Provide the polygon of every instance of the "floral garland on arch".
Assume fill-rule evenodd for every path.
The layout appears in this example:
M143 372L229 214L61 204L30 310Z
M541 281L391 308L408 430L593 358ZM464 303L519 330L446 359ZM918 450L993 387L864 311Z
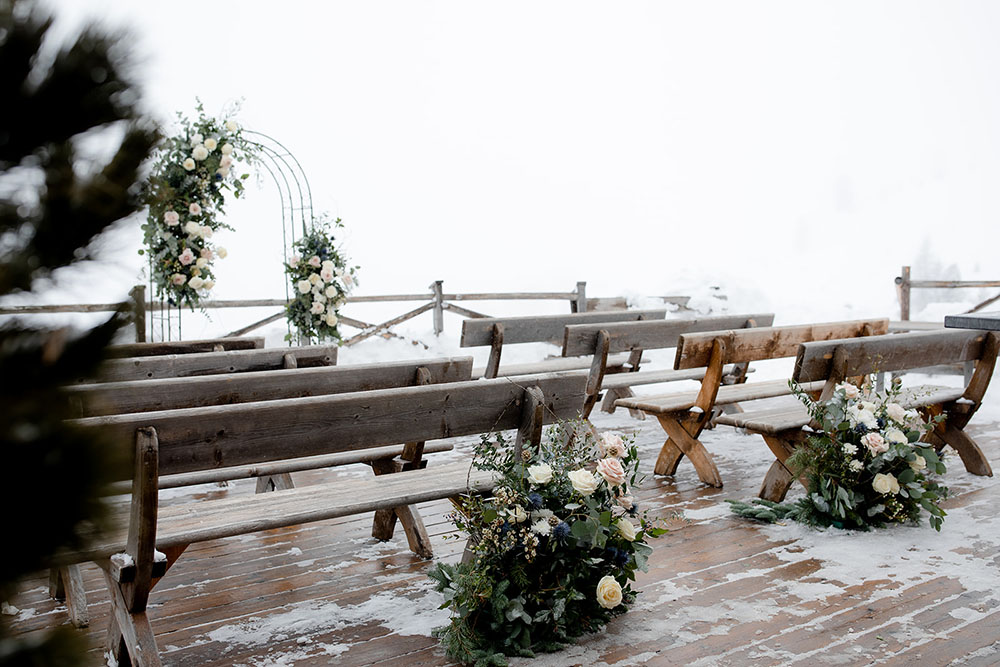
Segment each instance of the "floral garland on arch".
M921 440L944 416L925 419L918 411L902 407L901 379L894 378L889 389L881 394L871 391L871 381L865 382L865 388L847 382L837 385L829 401L815 401L793 384L792 388L821 430L809 438L787 459L788 468L797 476L805 476L808 483L806 496L795 503L775 503L759 499L749 502L728 501L737 515L771 522L787 518L811 525L863 530L898 523L918 523L925 510L930 525L939 532L946 513L938 504L948 495L948 489L932 477L946 472L941 453Z
M579 635L601 629L612 617L625 613L639 592L633 588L636 570L646 571L647 557L653 552L646 540L667 532L646 518L632 492L640 480L637 446L616 435L604 434L599 439L582 422L566 422L549 428L539 448L525 448L519 456L502 435L486 435L476 448L473 464L477 469L493 471L497 478L492 497L463 497L453 518L459 528L469 536L469 558L456 565L437 563L430 574L453 614L450 625L435 630L450 657L464 663L506 665L506 656L533 656L535 652L555 651Z
M149 209L146 223L142 226L146 248L139 254L148 253L152 280L158 297L177 307L186 306L193 310L215 285L214 261L227 257L227 250L211 241L216 230L233 228L221 220L227 191L238 199L243 193L248 173L237 176L232 172L238 161L252 165L258 155L255 145L243 138L240 126L233 120L207 117L200 100L196 106L197 118L191 120L178 112L180 132L164 141L147 181L146 200Z
M286 307L286 317L301 338L342 341L339 328L340 309L346 302L348 296L357 284L356 272L359 266L349 266L346 256L335 244L331 228L343 228L343 223L339 218L332 222L322 217L313 221L312 229L293 244L291 256L285 267L285 272L289 277L295 294ZM289 333L285 338L290 341L293 335Z

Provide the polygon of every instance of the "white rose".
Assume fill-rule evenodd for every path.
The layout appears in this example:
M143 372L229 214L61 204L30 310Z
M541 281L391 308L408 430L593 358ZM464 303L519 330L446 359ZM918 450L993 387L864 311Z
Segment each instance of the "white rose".
M230 172L230 171L229 167L223 167L219 169L218 169L216 173L220 175L223 178L227 178Z
M194 170L197 167L195 162L192 158L188 158L183 161L182 165L185 170L190 171Z
M849 469L854 472L858 472L862 470L864 466L862 462L858 460L854 459L849 463Z
M860 391L858 387L852 384L848 383L842 383L837 385L836 386L835 390L841 390L844 394L846 398L850 399L854 399L859 395Z
M318 285L323 282L319 274L314 273L309 275L308 280L313 285Z
M894 476L890 474L877 473L874 478L872 485L873 489L878 493L883 494L897 494L900 489L898 482Z
M907 411L902 406L897 403L890 403L886 408L886 413L888 417L899 423L904 424L906 423L907 415Z
M239 127L236 122L229 120L225 124L226 129L231 132L236 132Z
M532 484L539 485L545 484L551 480L553 475L552 469L550 465L546 463L539 463L528 468L527 471L528 477Z
M205 257L201 257L197 259L195 263L198 268L203 268L208 265L208 261Z
M607 609L611 609L617 607L622 601L622 589L620 585L614 577L609 575L602 577L598 584L596 594L598 602L601 606Z
M334 298L339 294L337 289L335 285L330 285L326 287L325 294L328 298Z
M916 455L915 459L908 464L916 473L926 468L926 460L920 455Z
M325 308L323 304L318 302L313 302L311 309L311 314L321 314L324 312Z
M885 432L885 438L889 443L896 444L907 444L908 440L905 434L899 429L890 426Z
M204 284L204 280L199 277L194 277L190 279L188 284L194 289L198 289L202 288Z
M199 231L199 235L203 238L207 239L212 237L214 233L211 227L207 225L202 225Z
M197 222L193 221L188 221L184 227L184 231L188 234L194 236L199 235L201 227Z
M230 155L233 151L233 147L230 143L226 143L220 149L222 154L226 156Z
M862 410L869 412L873 414L877 408L876 403L869 401L860 401L859 404Z
M203 161L208 157L209 153L207 148L203 145L199 144L200 145L194 147L192 151L192 157L197 161Z
M225 259L228 254L228 252L225 248L220 246L216 248L216 255L221 259Z
M579 469L567 474L570 480L574 489L582 495L588 496L594 492L597 488L600 480L590 472L585 469Z
M198 133L192 136L190 144L193 147L198 145L202 143L204 139L202 134Z
M311 283L307 280L299 280L296 285L298 290L301 294L306 294L310 292L312 288Z
M328 310L325 317L325 323L330 327L336 326L339 320L335 312Z
M214 151L217 146L217 140L211 137L204 140L204 147L209 151Z
M634 525L627 519L623 517L618 520L615 524L618 534L622 536L626 540L630 542L635 540L637 532Z

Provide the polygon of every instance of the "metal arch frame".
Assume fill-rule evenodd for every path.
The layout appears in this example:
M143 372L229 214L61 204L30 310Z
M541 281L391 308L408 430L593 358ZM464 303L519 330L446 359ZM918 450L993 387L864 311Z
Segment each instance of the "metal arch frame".
M311 187L301 164L286 146L269 135L251 130L242 130L246 143L256 149L259 157L252 164L259 164L266 170L277 189L280 198L282 219L283 259L288 262L287 250L297 239L297 226L304 236L313 228L313 201ZM181 336L182 308L173 308L161 301L159 310L160 340L172 340L173 309L177 311L178 337ZM285 298L289 299L289 286L285 280ZM150 271L150 289L153 294L152 275ZM150 327L151 334L155 329L155 325ZM164 335L164 323L166 323L166 335Z

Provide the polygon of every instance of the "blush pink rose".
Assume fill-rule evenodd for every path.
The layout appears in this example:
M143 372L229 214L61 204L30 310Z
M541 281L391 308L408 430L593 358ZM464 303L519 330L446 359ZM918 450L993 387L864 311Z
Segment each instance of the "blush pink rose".
M321 266L321 261L319 257L314 255L315 256L310 257L308 261L309 265L317 268Z
M597 464L597 471L607 482L611 486L619 486L625 483L626 479L626 474L619 460L613 457L609 457L600 460Z
M874 454L879 454L888 451L888 444L880 434L876 433L869 433L862 437L861 442Z
M174 226L179 224L179 214L175 211L171 210L165 212L163 217L164 221L167 226Z
M599 448L603 455L617 458L621 458L625 453L625 448L623 440L620 435L604 433L601 437Z
M183 252L178 256L178 261L183 265L188 265L192 263L195 259L194 255L190 248L185 248Z
M189 206L189 211L191 215L197 215L201 214L202 210L198 203L191 203Z

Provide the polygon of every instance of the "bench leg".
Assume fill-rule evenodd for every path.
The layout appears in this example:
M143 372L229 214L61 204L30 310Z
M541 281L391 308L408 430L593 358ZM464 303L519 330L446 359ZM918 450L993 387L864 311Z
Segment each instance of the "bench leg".
M89 616L87 608L87 601L79 563L50 569L49 578L49 589L50 597L61 601L65 601L70 619L75 628L83 628L89 626Z
M289 473L279 473L279 474L262 477L257 477L256 493L263 493L267 492L294 488L294 484Z
M723 484L718 470L710 454L696 437L701 431L704 423L702 419L693 420L685 420L684 424L671 417L659 415L658 420L670 439L664 444L663 449L674 446L690 459L696 470L701 481L709 485L721 488Z
M410 504L389 509L376 510L372 531L372 536L382 541L390 540L393 536L397 518L403 527L410 548L415 554L428 559L433 557L429 536L422 520L415 507ZM371 461L372 468L376 475L389 474L397 472L403 468L400 462L392 459Z
M130 665L137 667L159 667L161 663L152 629L144 605L141 610L130 611L120 584L113 579L106 570L105 575L111 600L111 610L106 648L117 661L119 666Z
M951 425L947 421L943 423L944 428L935 433L945 442L957 451L967 471L973 474L983 476L992 476L993 472L989 462L975 441L961 429Z
M789 489L796 478L786 466L787 458L794 452L797 442L806 437L804 432L797 431L792 434L782 437L762 435L769 448L774 455L776 459L771 465L765 477L758 495L761 498L780 503L785 497ZM804 478L799 480L805 487L808 482Z

